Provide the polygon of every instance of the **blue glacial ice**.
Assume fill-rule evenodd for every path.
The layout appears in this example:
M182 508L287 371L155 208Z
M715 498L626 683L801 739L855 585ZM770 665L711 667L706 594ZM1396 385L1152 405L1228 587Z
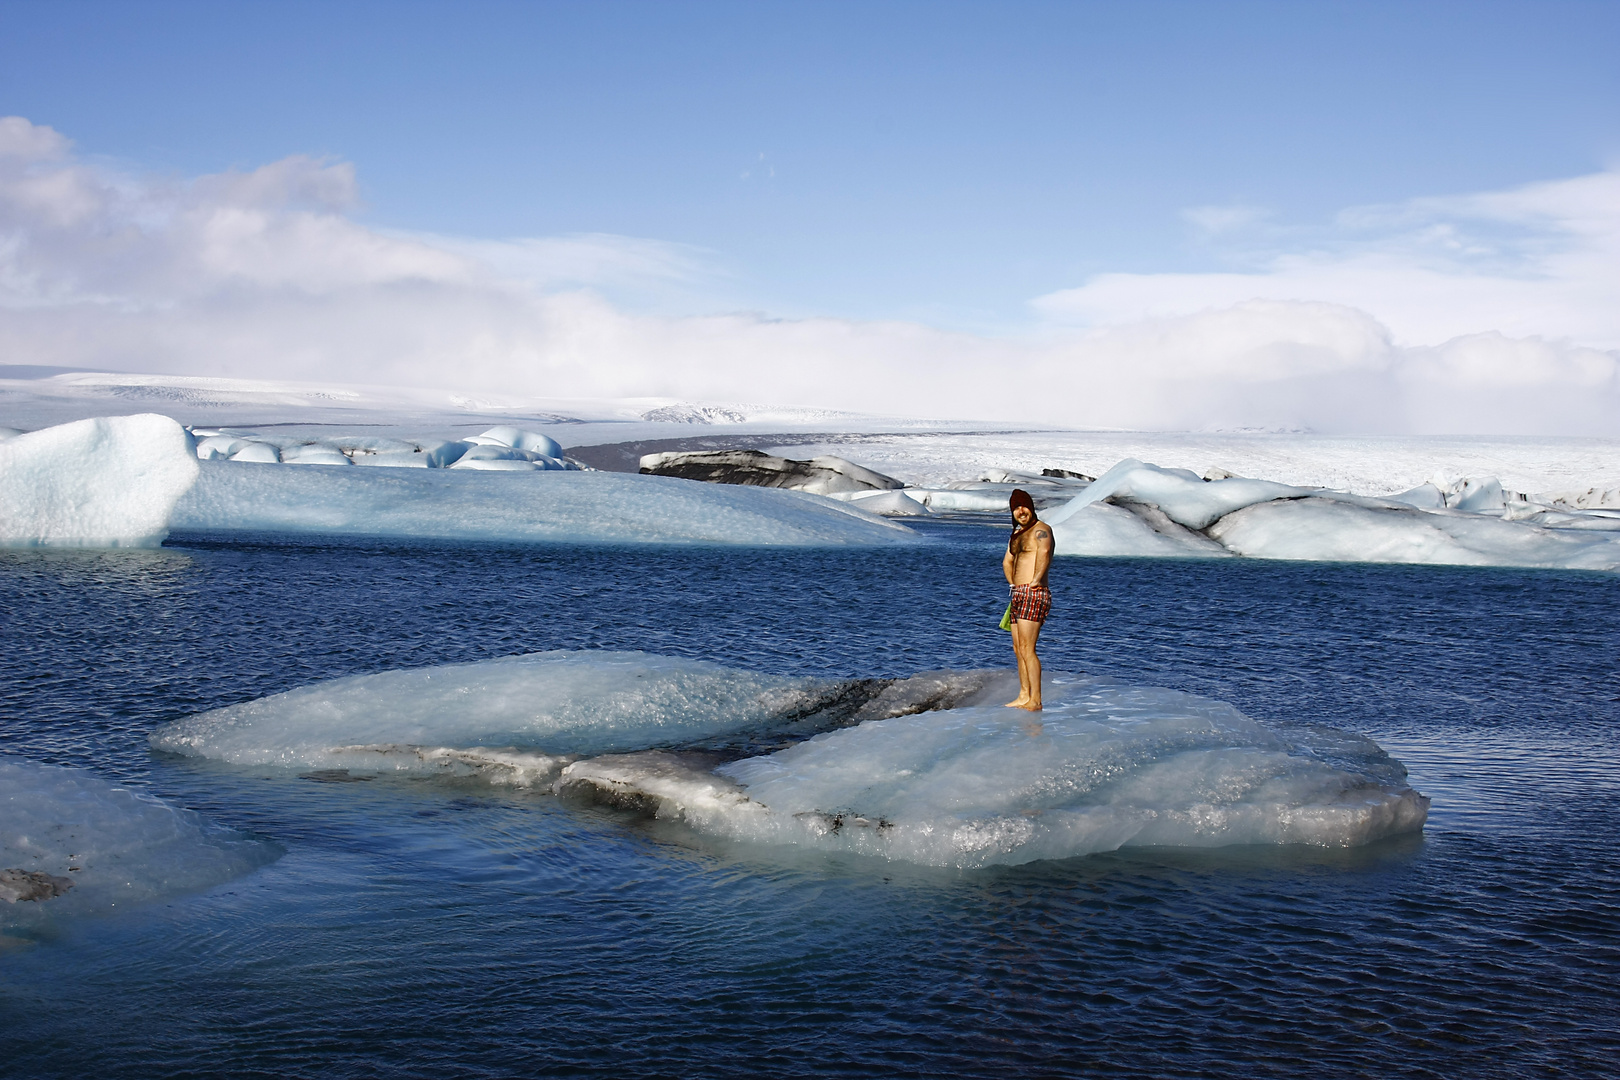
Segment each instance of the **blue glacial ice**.
M515 472L445 469L303 469L229 461L201 462L201 475L175 508L172 529L215 532L265 532L521 542L686 543L823 546L908 544L920 539L905 527L832 500L789 490L710 485L669 478L618 473L569 471Z
M180 720L152 733L154 749L243 764L423 775L464 775L640 808L719 837L963 868L1069 857L1131 846L1217 846L1243 844L1354 846L1423 828L1429 801L1405 784L1405 768L1366 738L1325 728L1260 723L1225 704L1180 692L1083 677L1053 676L1046 712L1036 717L995 704L1011 692L1006 673L942 672L900 680L832 680L760 675L701 662L636 653L561 652L337 680ZM797 733L767 753L748 748L747 733L789 731Z
M14 900L18 888L1 889L0 926L10 929L33 926L54 917L105 912L218 885L279 857L280 847L211 825L200 816L114 784L82 770L50 766L14 757L0 757L0 869L60 882L66 889L53 899Z

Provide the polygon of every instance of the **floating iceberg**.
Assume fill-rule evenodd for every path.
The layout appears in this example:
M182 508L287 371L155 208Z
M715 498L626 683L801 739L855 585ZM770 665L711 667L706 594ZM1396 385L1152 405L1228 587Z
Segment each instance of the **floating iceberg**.
M1175 691L1127 686L1108 679L1053 677L1046 712L1037 717L995 705L1014 689L1005 673L943 672L903 679L832 680L761 675L694 661L636 653L560 652L335 680L177 721L152 733L154 749L244 764L427 775L470 775L641 808L719 836L963 867L1069 857L1131 845L1203 846L1294 843L1349 847L1423 827L1428 801L1404 784L1405 769L1367 739L1321 727L1285 728L1261 724L1227 705Z
M856 492L834 493L827 497L859 505L863 511L885 517L932 517L933 513L926 504L918 499L908 490L860 491Z
M196 479L199 467L186 432L175 421L157 414L79 420L0 441L0 546L150 547L159 545L167 534L171 510Z
M675 477L703 482L793 489L826 495L901 489L902 482L835 456L822 456L807 460L786 459L756 450L745 450L652 453L639 458L639 473Z
M1160 468L1128 458L1116 465L1064 506L1045 515L1048 524L1059 525L1087 505L1105 500L1156 505L1170 520L1190 530L1203 530L1225 514L1262 501L1304 496L1313 493L1313 489L1299 488L1267 481L1233 478L1207 481L1188 470Z
M562 471L510 473L446 469L297 469L224 461L201 463L201 476L175 508L172 529L215 532L287 532L465 540L618 543L723 543L769 545L868 545L918 542L919 537L900 525L820 497L784 490L698 484L665 478L613 473Z
M211 887L250 871L280 856L279 847L213 826L195 814L110 783L82 770L54 767L15 758L0 758L0 869L19 871L0 901L0 927L30 926L55 914L90 913ZM52 898L41 889L32 890L37 902L25 902L22 887L27 881L60 883Z
M1620 568L1620 538L1593 531L1548 528L1471 513L1357 505L1340 499L1311 498L1287 502L1266 502L1242 509L1218 521L1208 534L1234 553L1266 558L1578 569L1613 571Z
M1527 501L1528 497L1508 498L1495 478L1467 478L1443 484L1429 484L1383 499L1235 477L1210 480L1184 470L1164 469L1127 458L1062 507L1047 512L1058 555L1211 557L1228 555L1303 560L1509 566L1612 571L1620 568L1620 517L1599 508L1577 513Z

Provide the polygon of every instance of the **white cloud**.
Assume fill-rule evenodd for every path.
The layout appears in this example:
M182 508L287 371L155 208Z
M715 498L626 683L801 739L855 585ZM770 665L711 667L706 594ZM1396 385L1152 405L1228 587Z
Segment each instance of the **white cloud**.
M1263 221L1269 216L1263 209L1245 205L1207 205L1185 208L1182 212L1182 217L1197 228L1201 233L1211 236L1229 233L1251 227Z
M602 234L494 241L381 231L356 222L353 167L296 156L253 170L178 180L122 174L75 159L68 141L49 129L13 117L0 121L0 362L243 377L409 384L491 393L597 396L644 395L775 402L869 411L1123 428L1310 427L1320 430L1620 433L1614 293L1619 177L1609 174L1506 192L1361 210L1344 216L1340 243L1308 254L1280 252L1255 274L1106 275L1036 302L1046 321L1020 336L990 337L939 331L916 323L772 318L757 314L653 314L622 299L691 299L722 276L712 253L683 245ZM1239 229L1247 219L1209 212L1206 226Z
M1278 250L1260 258L1260 268L1251 272L1098 275L1081 286L1048 294L1032 302L1042 316L1062 323L1091 326L1178 315L1255 300L1321 301L1354 307L1375 315L1401 345L1432 345L1457 336L1493 330L1510 336L1573 340L1608 350L1620 344L1620 205L1620 170L1532 185L1510 191L1418 200L1400 205L1352 208L1339 215L1336 235L1309 251Z

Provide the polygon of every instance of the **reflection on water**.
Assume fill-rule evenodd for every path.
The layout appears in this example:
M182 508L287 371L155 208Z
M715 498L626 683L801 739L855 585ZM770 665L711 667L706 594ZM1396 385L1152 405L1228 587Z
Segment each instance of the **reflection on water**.
M1413 784L1435 798L1427 833L1355 849L1134 850L1020 867L959 871L716 841L670 823L462 780L332 783L150 755L145 734L162 721L335 676L554 648L646 649L785 674L860 676L1006 665L997 532L946 528L943 544L899 553L674 551L192 541L160 552L0 554L0 738L7 753L94 769L286 848L276 863L203 893L40 930L34 947L0 951L0 1054L17 1075L400 1074L1398 1076L1616 1075L1620 961L1620 800L1616 800L1620 580L1593 575L1391 567L1061 560L1052 573L1059 601L1042 643L1050 666L1193 690L1274 722L1321 722L1367 734L1408 764Z
M185 573L193 567L193 559L185 550L169 548L141 549L102 549L0 548L0 574L8 582L8 590L27 590L30 578L59 587L117 589L137 594L160 595L184 586Z

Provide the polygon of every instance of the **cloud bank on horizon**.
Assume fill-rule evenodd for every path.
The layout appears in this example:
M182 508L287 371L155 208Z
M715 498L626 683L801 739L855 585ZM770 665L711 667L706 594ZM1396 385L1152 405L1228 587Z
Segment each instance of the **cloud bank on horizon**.
M295 155L251 170L183 178L151 176L79 157L65 135L17 116L0 119L0 356L3 362L181 374L390 384L556 397L652 396L781 403L899 414L1142 429L1292 428L1366 433L1620 434L1620 170L1516 188L1344 211L1326 234L1305 236L1268 225L1264 214L1244 207L1195 207L1186 216L1219 243L1247 247L1243 269L1219 273L1105 274L1031 300L1031 324L1000 335L953 333L913 322L774 318L758 313L653 314L609 299L611 291L690 286L714 273L708 252L671 243L602 234L495 241L382 231L358 221L354 166Z

